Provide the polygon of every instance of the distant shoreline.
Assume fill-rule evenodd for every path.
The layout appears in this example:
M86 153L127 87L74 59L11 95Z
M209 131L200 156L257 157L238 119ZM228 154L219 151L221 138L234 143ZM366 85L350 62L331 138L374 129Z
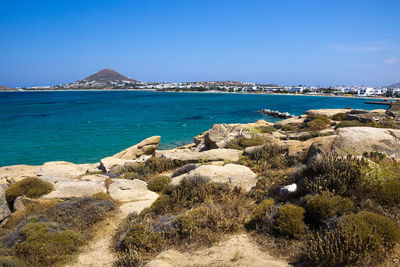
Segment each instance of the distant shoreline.
M0 91L0 93L5 92L16 92L14 93L23 92L94 92L105 91L109 92L116 91L147 91L151 92L172 93L197 93L201 94L205 93L220 94L228 94L251 95L272 95L293 96L307 96L328 97L347 98L370 99L399 99L395 97L374 96L368 97L363 96L363 97L351 95L336 95L314 94L300 94L280 93L250 92L231 92L211 91L213 90L207 91L159 91L156 89L75 89L64 89L56 90L52 89L50 90L17 90L9 91L11 90L4 91Z

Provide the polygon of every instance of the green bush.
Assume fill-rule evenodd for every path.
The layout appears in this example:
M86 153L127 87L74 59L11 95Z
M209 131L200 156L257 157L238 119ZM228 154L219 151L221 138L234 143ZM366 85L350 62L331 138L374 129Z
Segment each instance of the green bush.
M275 226L278 233L284 236L295 238L300 238L304 234L305 230L304 215L305 211L304 208L290 204L286 204L281 207L278 211L277 217L275 221Z
M296 129L296 126L292 124L286 124L282 126L282 130L285 131L292 131Z
M336 125L336 129L340 128L351 127L355 127L362 126L364 125L360 122L355 120L348 121L345 120L341 121Z
M365 254L370 248L375 246L375 241L372 237L365 241L361 240L357 234L339 230L335 228L334 230L326 231L322 234L318 233L314 236L311 236L307 241L305 248L305 257L308 264L320 266L347 266L356 264Z
M391 179L389 180L384 182L380 189L377 193L376 196L379 201L385 204L393 206L398 205L400 202L400 179Z
M248 147L257 146L264 144L265 140L264 138L260 137L250 138L250 139L243 137L233 140L226 145L227 148L233 149L237 149L239 150L244 149Z
M162 239L160 234L153 231L149 229L145 226L140 224L131 225L131 226L125 236L122 240L120 249L125 250L130 250L139 252L144 253L152 253L160 251Z
M271 133L277 130L278 129L276 129L272 126L266 125L268 126L258 126L253 128L253 132L260 133Z
M80 242L80 238L78 233L70 230L61 230L56 224L35 222L30 222L22 228L22 233L26 238L26 240L18 244L16 248L16 255L31 266L49 266L64 260L69 255L70 255L76 251Z
M153 178L148 182L147 188L152 191L156 192L160 192L172 181L171 177L167 176L157 176Z
M371 236L375 239L387 249L391 249L394 245L394 244L400 240L400 230L396 224L388 218L371 212L366 211L362 211L355 214L345 215L340 219L339 224L339 228L349 233L356 233L360 237L363 242L366 242Z
M344 214L351 212L354 208L354 203L350 199L339 196L335 196L331 193L325 191L320 194L306 196L306 204L305 208L307 217L313 222L316 223L320 222L330 217L337 216L341 216Z
M271 212L274 207L275 203L274 199L267 199L263 201L254 208L251 216L251 220L257 221L261 221L263 217L267 212Z
M34 177L30 177L14 183L9 186L6 191L6 198L8 203L12 204L18 196L25 196L31 198L37 198L49 193L53 190L53 185L50 183Z
M337 121L342 121L346 119L347 117L347 113L338 113L332 116L333 121L334 120Z
M194 232L197 232L199 227L201 223L201 220L205 219L207 216L207 208L204 204L202 206L192 209L177 217L176 218L174 222L179 225L179 231L180 235L187 237L188 236L192 236Z
M307 120L310 120L306 122L306 126L309 130L314 131L319 131L324 129L327 128L328 124L329 126L331 122L326 116L318 115L311 115L313 116L308 116Z

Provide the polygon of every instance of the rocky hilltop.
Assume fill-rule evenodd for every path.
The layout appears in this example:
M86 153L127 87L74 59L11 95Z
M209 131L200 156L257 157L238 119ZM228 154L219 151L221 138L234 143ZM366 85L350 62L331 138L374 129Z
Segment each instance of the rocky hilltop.
M82 81L89 82L97 82L101 83L106 82L125 81L130 82L139 82L135 80L122 75L119 73L111 69L103 69L98 72L83 79L82 80Z
M314 265L335 266L354 265L392 266L399 260L400 222L400 127L390 111L378 110L327 109L308 111L303 115L286 119L273 124L262 120L247 124L215 124L207 131L196 136L192 144L169 150L157 150L161 136L150 137L133 146L93 164L75 164L67 162L48 162L40 166L17 165L0 168L0 216L3 253L0 257L0 262L15 266L47 266L51 265L84 266L185 266L192 264L202 266L289 266L289 262L307 266Z

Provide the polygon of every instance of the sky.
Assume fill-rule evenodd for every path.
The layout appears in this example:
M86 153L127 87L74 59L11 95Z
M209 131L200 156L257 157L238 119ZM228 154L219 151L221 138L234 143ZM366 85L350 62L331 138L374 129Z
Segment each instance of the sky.
M103 0L68 0L34 1L0 0L0 84L12 87L52 85L76 81L105 68L111 68L125 75L141 81L165 81L174 82L183 81L226 80L293 85L301 84L318 86L341 85L387 85L400 81L400 0L394 0L228 0Z

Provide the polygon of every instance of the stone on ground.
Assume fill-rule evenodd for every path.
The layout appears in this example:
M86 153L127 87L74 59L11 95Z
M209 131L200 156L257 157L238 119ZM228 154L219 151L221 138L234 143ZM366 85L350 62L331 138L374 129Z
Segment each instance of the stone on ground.
M174 185L179 185L180 181L185 178L188 179L195 176L201 176L210 179L210 181L220 183L227 183L228 185L233 187L238 186L242 188L247 191L256 185L257 179L255 173L251 171L248 167L240 165L234 164L227 164L223 166L207 165L202 165L191 171L187 173L173 178L171 184Z
M2 184L0 186L0 223L2 224L6 223L9 219L11 215L11 213L6 200L5 194L7 187L6 185Z

